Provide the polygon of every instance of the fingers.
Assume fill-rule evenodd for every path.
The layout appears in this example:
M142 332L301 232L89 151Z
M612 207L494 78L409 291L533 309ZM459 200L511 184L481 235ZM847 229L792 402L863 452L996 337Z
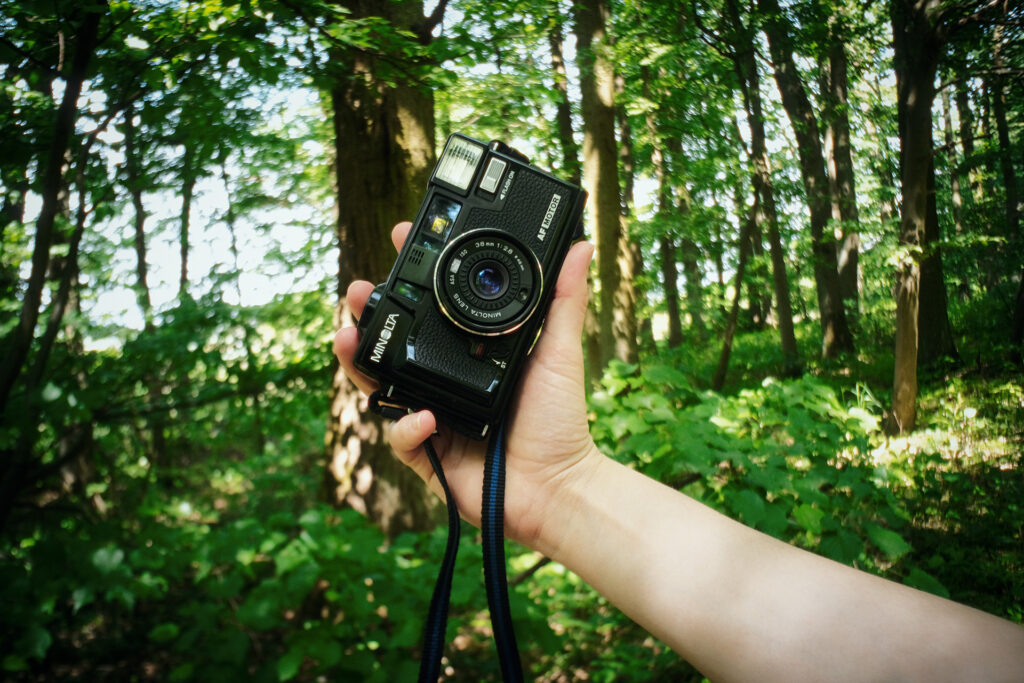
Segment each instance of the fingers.
M392 231L391 238L396 250L400 250L406 239L412 227L412 223L407 221L396 224Z
M545 332L541 337L542 342L548 334L554 339L565 340L578 347L582 332L589 295L587 276L595 246L587 242L573 244L565 259L556 284L554 297L545 324Z
M369 394L378 389L378 384L354 368L353 359L358 343L358 333L356 328L348 327L337 331L334 342L334 351L345 373L362 392ZM373 290L374 284L364 280L356 280L350 284L346 293L347 304L354 318L358 319L362 315L366 302ZM400 249L413 225L409 222L401 222L393 228L391 237L396 249Z
M354 318L358 320L361 316L367 300L374 287L373 283L363 280L356 280L349 285L346 295L347 302Z
M355 352L358 345L358 330L353 327L347 327L337 331L334 342L334 351L345 373L361 392L368 395L378 388L378 384L356 369L353 363Z
M406 416L394 423L390 429L389 438L391 446L399 460L412 469L416 474L433 487L438 486L430 481L433 476L433 470L425 451L423 444L434 432L436 428L436 420L430 411L423 410ZM435 493L441 495L439 488Z

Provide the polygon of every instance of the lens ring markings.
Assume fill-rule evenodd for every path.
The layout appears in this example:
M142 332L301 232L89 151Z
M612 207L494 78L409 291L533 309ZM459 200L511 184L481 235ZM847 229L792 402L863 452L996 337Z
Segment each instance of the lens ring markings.
M468 331L489 336L512 332L523 324L536 307L541 289L542 273L535 255L505 233L485 229L472 231L457 237L445 247L437 263L434 282L437 301L443 313L457 326Z

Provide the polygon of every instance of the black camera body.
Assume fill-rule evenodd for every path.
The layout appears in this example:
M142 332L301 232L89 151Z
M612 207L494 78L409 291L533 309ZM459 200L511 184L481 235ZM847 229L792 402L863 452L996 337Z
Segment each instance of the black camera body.
M382 386L375 400L387 409L431 409L441 421L472 438L482 439L503 416L524 363L537 338L564 259L573 240L582 236L581 220L587 192L530 165L527 158L500 142L484 143L456 133L450 136L431 176L425 198L387 281L374 289L359 320L360 341L355 354L355 366Z

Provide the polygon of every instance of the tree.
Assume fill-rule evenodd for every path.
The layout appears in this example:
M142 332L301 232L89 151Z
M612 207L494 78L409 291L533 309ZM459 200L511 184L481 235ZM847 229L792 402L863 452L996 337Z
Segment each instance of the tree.
M817 120L793 58L792 41L788 27L776 0L759 0L758 5L764 15L765 27L771 54L775 78L796 138L803 184L810 215L813 261L822 332L822 355L827 358L853 350L853 338L847 321L839 284L835 245L825 234L831 214L828 187Z
M636 357L636 335L630 336L629 331L636 329L634 304L633 281L621 273L632 273L632 256L620 219L620 189L615 131L614 76L608 32L610 5L606 0L587 0L575 6L575 29L577 40L577 62L580 74L581 109L583 121L583 178L589 194L588 207L593 234L596 238L598 277L600 288L598 308L602 367L613 358L625 360Z
M389 6L355 0L343 3L345 20L382 20L373 38L392 47L384 54L355 45L331 44L328 53L332 68L329 95L334 134L334 164L337 199L336 230L339 252L337 326L355 324L344 298L349 283L358 278L385 281L395 256L388 237L392 225L415 216L435 160L433 96L425 79L433 65L424 59L433 29L442 18L446 3L441 2L431 16L424 16L421 1ZM327 442L329 469L325 473L330 499L348 504L368 515L389 534L432 525L437 504L419 479L391 455L381 419L368 413L358 391L335 364Z
M755 200L754 220L765 227L769 240L774 290L783 357L784 373L788 375L799 374L802 364L796 343L785 256L779 231L779 224L771 175L770 160L767 149L760 81L754 50L754 33L744 26L736 1L727 0L727 14L731 27L732 59L743 98L750 134L750 157L753 165L752 178Z
M851 131L849 113L847 48L844 40L845 26L840 18L834 15L828 21L827 54L822 55L819 66L825 128L825 154L830 193L832 200L832 217L841 227L842 236L837 246L840 290L847 314L856 316L859 306L859 273L858 260L860 244L859 225L854 167L851 148Z

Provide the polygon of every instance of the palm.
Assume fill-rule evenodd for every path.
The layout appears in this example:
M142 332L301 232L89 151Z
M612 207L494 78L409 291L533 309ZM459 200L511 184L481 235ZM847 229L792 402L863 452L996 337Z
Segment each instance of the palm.
M545 501L551 501L551 490L594 448L587 425L583 386L583 364L580 340L583 314L586 303L586 273L592 249L577 244L568 256L559 279L545 328L521 379L518 398L511 407L511 421L506 444L506 529L510 537L527 541L539 531L545 516ZM433 441L442 459L445 475L461 513L469 522L479 525L485 442L472 440L441 425ZM442 492L421 444L435 425L432 417L425 422L411 415L397 423L390 439L398 457L416 471L439 496ZM377 386L353 367L352 360L358 336L353 328L339 330L335 343L336 352L349 377L367 394ZM372 288L370 283L359 281L350 286L347 301L358 317ZM408 234L409 224L399 224L392 235L398 247Z

